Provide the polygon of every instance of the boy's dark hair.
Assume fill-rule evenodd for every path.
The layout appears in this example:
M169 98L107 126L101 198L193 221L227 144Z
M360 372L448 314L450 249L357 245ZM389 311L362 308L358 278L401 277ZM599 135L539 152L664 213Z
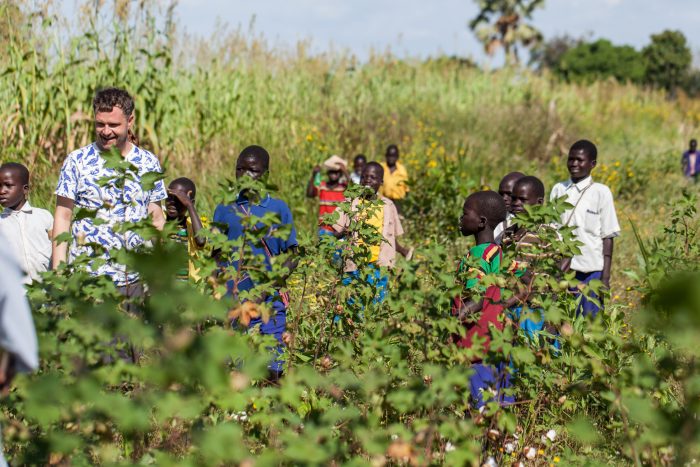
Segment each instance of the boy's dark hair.
M474 193L467 198L473 200L477 208L477 214L486 218L490 228L495 229L501 222L505 221L507 214L506 206L502 196L496 192L491 190L487 190Z
M238 157L239 160L243 157L252 157L261 161L263 164L265 170L269 170L269 165L270 157L268 152L263 147L256 145L250 145L241 151Z
M135 105L132 96L125 90L114 87L109 87L98 90L95 95L93 101L93 110L95 113L100 112L111 112L114 107L120 108L128 118L132 115Z
M0 171L9 170L15 172L19 177L22 185L29 185L29 181L30 175L29 171L27 167L20 163L12 162L8 162L0 165Z
M579 140L572 145L570 149L569 153L581 151L592 161L597 161L597 149L594 143L588 140Z
M367 161L366 156L363 154L357 154L354 158L353 160L355 161L362 160Z
M381 174L383 179L384 174L384 170L382 166L378 162L372 161L366 164L363 170L364 171L368 170L369 168L373 168L378 169Z
M499 183L499 186L509 181L513 180L516 182L525 176L526 175L521 172L517 171L514 171L507 174L503 177Z
M395 144L390 144L386 149L386 153L393 152L397 152L395 153L399 154L399 150L397 145Z
M524 185L532 188L536 197L541 198L545 198L545 187L542 181L538 178L534 176L524 176L516 181L516 186Z
M170 182L169 187L171 187L174 185L180 185L185 188L186 191L191 191L191 198L195 198L196 194L196 186L194 182L190 179L185 177L181 177L176 179L175 179Z

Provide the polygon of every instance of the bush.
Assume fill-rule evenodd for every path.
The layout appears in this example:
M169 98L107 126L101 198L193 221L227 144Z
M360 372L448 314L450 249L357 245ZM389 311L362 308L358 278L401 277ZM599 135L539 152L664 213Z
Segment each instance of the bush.
M692 55L683 32L668 30L651 36L651 43L642 50L642 55L646 63L646 72L645 81L650 84L670 91L674 90L686 81L692 60Z
M641 55L632 46L615 46L607 39L600 39L594 42L581 44L566 51L561 58L558 66L555 70L558 74L569 81L586 82L610 78L614 78L620 82L626 82L641 83L645 76L645 65Z

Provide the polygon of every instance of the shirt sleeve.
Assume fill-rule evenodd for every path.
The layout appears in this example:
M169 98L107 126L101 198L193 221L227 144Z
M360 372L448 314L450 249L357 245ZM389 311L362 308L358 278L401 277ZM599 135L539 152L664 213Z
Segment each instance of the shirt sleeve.
M282 225L289 225L291 229L288 237L285 242L284 240L283 247L285 251L290 248L298 246L297 236L296 229L294 225L292 212L286 204L287 203L283 203L280 215Z
M605 189L601 191L600 208L601 218L601 238L610 238L618 236L621 230L616 213L612 193L608 187L605 187Z
M396 206L392 203L391 215L392 215L394 219L395 231L394 233L396 237L401 237L404 233L404 232L398 212Z
M60 172L55 194L75 201L77 197L79 175L75 159L72 155L68 155L65 160Z
M3 272L3 279L0 283L0 347L16 357L16 370L20 372L28 372L38 368L38 344L32 317L21 283L22 275L18 265L11 260L4 250L0 252L0 268Z
M167 198L167 193L163 179L161 179L156 181L152 189L149 194L149 203L155 203L161 201ZM158 160L154 158L155 160L151 172L155 172L161 174L163 173L162 169Z

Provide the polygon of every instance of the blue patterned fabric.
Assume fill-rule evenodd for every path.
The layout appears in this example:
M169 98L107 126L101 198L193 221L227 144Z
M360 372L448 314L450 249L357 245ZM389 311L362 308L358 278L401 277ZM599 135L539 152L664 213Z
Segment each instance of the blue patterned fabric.
M134 145L124 159L133 164L134 172L129 171L123 187L119 183L117 177L105 183L100 181L117 175L117 171L105 167L105 161L96 144L93 143L68 155L61 170L55 194L73 200L76 208L81 208L96 211L95 218L84 218L73 221L71 230L73 239L69 251L68 262L83 254L94 256L94 251L90 244L98 244L107 250L101 256L107 262L95 268L91 266L90 271L93 275L105 275L110 277L119 287L139 280L136 272L126 271L126 267L110 260L109 251L125 248L131 250L144 244L144 239L134 232L129 231L123 234L114 232L113 228L125 223L140 222L148 217L148 204L159 202L167 197L166 189L162 180L157 180L150 191L141 186L141 177L148 172L162 173L162 169L156 155Z

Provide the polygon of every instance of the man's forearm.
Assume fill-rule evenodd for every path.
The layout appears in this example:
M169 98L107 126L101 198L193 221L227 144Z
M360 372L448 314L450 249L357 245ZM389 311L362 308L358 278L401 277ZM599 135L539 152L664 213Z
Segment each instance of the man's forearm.
M607 238L603 240L603 256L604 262L602 274L602 280L605 285L609 287L609 283L611 275L612 261L614 246L613 238Z
M53 269L57 269L60 264L66 262L67 256L68 243L64 241L58 243L57 238L63 234L69 232L72 214L72 209L60 206L57 205L52 233L52 249L51 264Z

